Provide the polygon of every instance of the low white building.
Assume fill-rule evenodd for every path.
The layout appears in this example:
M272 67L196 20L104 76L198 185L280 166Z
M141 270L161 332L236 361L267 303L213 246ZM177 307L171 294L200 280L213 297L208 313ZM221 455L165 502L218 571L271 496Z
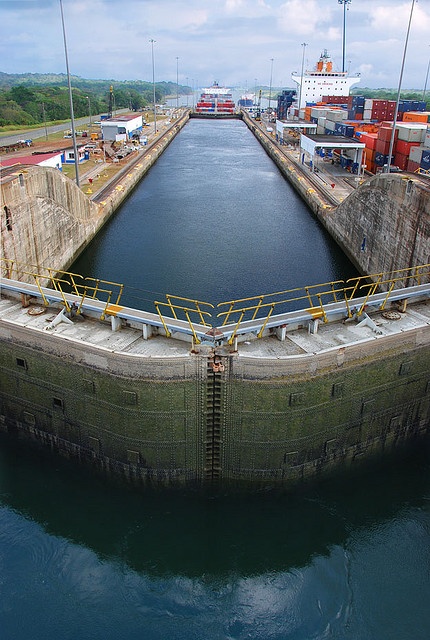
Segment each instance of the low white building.
M71 164L75 163L75 158L74 151L73 147L65 150L62 155L62 160L64 164ZM83 145L77 147L78 155L78 160L79 164L84 161L88 159L89 156L85 149Z
M101 121L102 140L117 141L126 141L132 139L134 135L140 137L143 126L143 120L142 115L128 114L116 116L110 119Z
M4 167L16 165L35 165L55 168L62 169L62 156L61 152L55 152L53 153L36 153L31 155L27 155L8 157L2 157L0 160L0 166Z

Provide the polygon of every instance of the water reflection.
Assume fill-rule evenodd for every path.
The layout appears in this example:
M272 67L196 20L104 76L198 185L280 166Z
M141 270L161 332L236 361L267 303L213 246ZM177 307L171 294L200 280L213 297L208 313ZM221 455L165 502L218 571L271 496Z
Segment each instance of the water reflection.
M148 491L138 494L114 485L106 486L100 478L84 471L78 474L64 461L16 449L11 444L4 444L0 459L1 471L0 492L2 503L41 525L46 532L92 549L98 556L122 562L135 571L156 575L183 575L191 578L204 576L219 580L233 573L245 577L270 572L289 571L309 565L314 557L327 555L334 545L343 545L351 534L362 529L379 527L405 509L419 509L426 505L430 494L430 478L426 473L430 465L426 454L408 459L395 457L370 468L369 472L337 477L298 493L287 494L274 491L206 496L194 493Z

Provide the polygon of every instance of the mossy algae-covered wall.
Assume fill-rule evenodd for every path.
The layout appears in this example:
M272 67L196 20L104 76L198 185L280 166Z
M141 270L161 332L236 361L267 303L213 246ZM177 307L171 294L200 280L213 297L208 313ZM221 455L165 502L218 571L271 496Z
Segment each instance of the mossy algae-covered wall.
M141 483L205 485L213 481L258 485L273 482L286 485L327 472L334 468L428 431L430 416L430 363L429 332L410 331L401 344L388 340L384 348L374 349L375 341L333 350L329 354L301 356L269 361L249 358L233 352L220 355L224 367L221 373L212 373L208 356L202 353L170 358L141 358L88 349L83 354L77 345L45 335L33 346L29 330L22 328L14 332L12 341L2 334L0 344L0 423L5 431L48 446L58 453L90 463L93 467Z

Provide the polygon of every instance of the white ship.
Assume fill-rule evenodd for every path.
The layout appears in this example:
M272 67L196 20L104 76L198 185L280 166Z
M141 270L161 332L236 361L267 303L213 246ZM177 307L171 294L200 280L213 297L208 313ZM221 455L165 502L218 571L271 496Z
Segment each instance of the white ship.
M305 107L307 102L319 102L323 96L348 96L351 87L360 81L360 74L350 75L346 72L341 72L333 71L333 65L329 55L325 49L316 65L315 69L311 71L307 70L302 75L296 72L292 72L292 80L298 84L298 101L300 101L299 108Z

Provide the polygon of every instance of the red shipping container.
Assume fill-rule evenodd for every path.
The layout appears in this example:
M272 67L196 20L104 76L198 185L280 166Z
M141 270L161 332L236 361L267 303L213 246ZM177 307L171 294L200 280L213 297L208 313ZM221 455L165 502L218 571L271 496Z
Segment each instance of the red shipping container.
M420 168L420 164L411 160L408 160L407 167L407 171L411 172L415 172L416 170Z
M355 120L363 120L363 114L361 113L356 113L355 116Z
M402 140L397 140L396 148L397 152L401 153L407 156L409 156L409 154L411 147L418 146L420 145L420 142L410 142Z
M360 142L363 142L368 149L375 150L375 147L377 139L377 134L365 133L366 134L361 134L360 138Z
M396 153L394 157L394 165L399 167L402 171L406 170L408 162L408 156L405 155L401 153L396 152Z
M388 143L391 139L392 133L392 127L390 126L381 126L378 133L378 139L381 140L388 141ZM394 139L395 140L397 140L398 136L398 130L395 130Z
M376 152L381 153L379 154L387 155L389 151L390 142L388 141L382 140L378 138L376 141L375 148Z
M373 106L376 108L386 108L388 104L388 101L386 100L380 100L374 99L373 102Z

